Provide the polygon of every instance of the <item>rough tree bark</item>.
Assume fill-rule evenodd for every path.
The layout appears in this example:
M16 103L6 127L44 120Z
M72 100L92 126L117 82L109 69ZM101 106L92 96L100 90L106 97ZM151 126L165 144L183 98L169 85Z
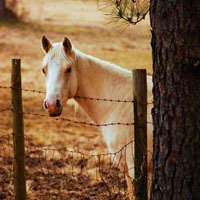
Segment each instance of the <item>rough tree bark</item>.
M153 81L154 85L153 89L154 99L153 120L155 126L154 131L153 175L151 191L151 199L156 200L167 200L171 199L176 200L200 200L200 0L151 0L150 14L152 30L153 73Z

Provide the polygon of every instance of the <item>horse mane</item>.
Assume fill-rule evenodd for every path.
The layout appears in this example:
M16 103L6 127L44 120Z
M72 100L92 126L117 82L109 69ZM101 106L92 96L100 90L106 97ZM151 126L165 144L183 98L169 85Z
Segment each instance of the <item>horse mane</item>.
M132 97L132 75L131 71L120 66L107 61L105 61L90 55L88 55L76 49L75 53L77 57L81 57L84 62L85 65L90 65L90 69L95 68L98 73L98 74L95 75L97 79L100 74L103 77L101 81L102 84L108 84L112 93L110 93L111 97L105 96L99 96L102 98L117 98L122 100L125 99L131 99Z
M91 55L86 54L77 49L74 49L77 56L84 56L85 58L89 60L89 62L97 65L103 69L108 72L111 71L115 73L115 74L119 74L121 76L129 76L131 75L131 71L121 66L115 64L108 61L103 60L99 58L95 57Z

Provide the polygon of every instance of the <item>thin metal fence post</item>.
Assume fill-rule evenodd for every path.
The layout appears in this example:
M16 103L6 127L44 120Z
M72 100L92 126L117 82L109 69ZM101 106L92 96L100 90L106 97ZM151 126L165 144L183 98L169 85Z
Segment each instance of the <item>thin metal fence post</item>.
M135 171L134 180L134 184L133 186L136 200L147 200L148 197L147 192L147 159L147 85L146 70L142 69L134 69L133 71L132 69L133 81L133 89L134 111L134 120L135 124L134 129L134 142L135 140L134 149Z
M14 161L13 165L14 177L14 184L15 200L25 200L26 198L26 190L25 171L24 156L25 152L24 143L24 130L23 119L22 100L21 79L21 60L19 59L12 59L12 69L11 82L12 104L13 126L13 141Z

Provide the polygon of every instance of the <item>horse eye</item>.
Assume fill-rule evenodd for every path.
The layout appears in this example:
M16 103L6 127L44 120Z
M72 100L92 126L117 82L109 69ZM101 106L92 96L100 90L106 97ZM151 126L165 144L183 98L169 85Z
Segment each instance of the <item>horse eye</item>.
M46 73L44 68L43 67L42 72L45 74Z
M69 73L71 72L71 67L69 67L66 72Z

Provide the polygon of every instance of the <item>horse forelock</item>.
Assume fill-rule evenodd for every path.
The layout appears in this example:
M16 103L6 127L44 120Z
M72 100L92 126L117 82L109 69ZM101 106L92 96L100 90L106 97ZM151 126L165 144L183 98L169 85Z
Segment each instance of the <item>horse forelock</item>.
M73 54L66 55L66 54L63 49L62 44L63 43L54 43L53 42L52 47L45 56L43 62L44 67L46 65L51 61L54 61L60 63L61 60L65 61L67 63L72 64L74 61L74 56L71 55Z

